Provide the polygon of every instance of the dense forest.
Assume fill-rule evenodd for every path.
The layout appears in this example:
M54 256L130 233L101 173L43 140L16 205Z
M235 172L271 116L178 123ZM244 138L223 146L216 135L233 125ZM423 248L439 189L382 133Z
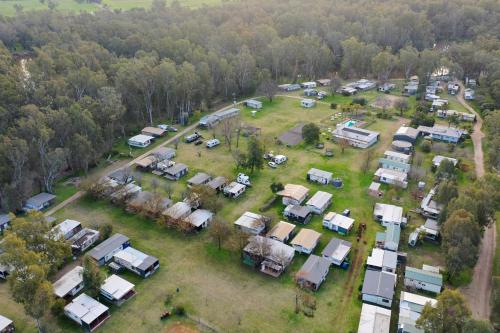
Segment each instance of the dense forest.
M408 77L416 73L425 81L435 69L446 66L457 79L478 78L477 101L485 116L500 106L500 3L495 0L420 1L400 0L353 0L283 1L249 0L193 10L182 7L176 2L168 6L156 0L150 10L108 11L70 15L55 11L18 13L15 17L0 17L0 208L11 211L18 209L25 198L40 190L52 191L54 182L62 173L85 172L111 149L116 140L147 124L161 122L185 122L194 111L207 111L218 102L251 94L264 84L301 81L309 78L332 77L349 78L370 77L382 81L392 77ZM494 167L500 168L498 154L500 143L498 139L490 142L490 159ZM19 64L22 57L30 59L25 68ZM490 124L488 128L496 130L499 124ZM498 117L489 116L486 120L497 121Z

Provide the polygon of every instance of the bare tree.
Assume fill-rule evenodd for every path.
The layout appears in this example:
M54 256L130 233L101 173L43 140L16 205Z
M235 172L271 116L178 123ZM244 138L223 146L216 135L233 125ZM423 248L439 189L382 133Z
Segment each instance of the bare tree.
M232 147L232 141L233 135L237 129L241 126L241 120L239 116L235 116L237 117L232 117L223 119L219 124L218 127L225 140L225 141L229 148L230 151Z
M367 150L363 157L363 160L361 168L362 172L366 174L370 168L370 166L374 156L374 150L372 149L368 150Z
M171 199L172 198L173 188L172 184L170 182L166 182L164 186L165 191L169 199Z
M157 193L158 188L160 184L159 183L159 182L157 178L153 178L151 181L151 188L153 193Z
M265 95L269 100L269 102L272 102L274 98L278 91L278 87L276 82L273 80L269 78L263 80L259 86L258 91L261 94Z
M399 98L399 99L395 101L394 105L396 109L400 111L400 116L403 116L403 112L407 111L409 109L409 105L407 99Z
M222 247L222 244L228 239L231 233L231 230L227 222L217 217L213 220L209 231L211 239L217 244L219 251Z
M347 139L343 138L341 138L338 142L341 148L341 153L344 153L345 149L345 148L349 147L349 141Z

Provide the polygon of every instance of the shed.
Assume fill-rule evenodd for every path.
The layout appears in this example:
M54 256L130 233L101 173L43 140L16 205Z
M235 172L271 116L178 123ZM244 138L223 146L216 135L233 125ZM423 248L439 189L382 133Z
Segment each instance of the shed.
M318 214L322 214L328 207L332 202L333 195L327 192L322 191L318 191L307 201L306 206L314 213Z
M182 163L175 163L175 164L165 170L165 178L172 180L179 180L180 178L188 173L188 166Z
M86 330L91 332L98 328L104 321L108 319L110 315L107 307L84 293L73 299L71 303L70 303L65 306L64 311L65 315L76 322Z
M394 296L394 290L396 285L396 281L397 277L396 274L384 271L366 270L362 290L361 292L363 301L369 303L378 305L391 309L392 303Z
M319 79L315 81L317 82L317 83L322 86L329 86L331 83L331 79Z
M28 199L24 205L23 210L26 211L34 210L36 211L40 211L50 206L55 201L56 197L55 195L48 193L42 192Z
M223 191L225 195L231 198L236 198L238 197L245 192L246 188L246 186L242 184L235 182L231 182L231 183L224 187Z
M60 238L67 240L77 233L82 230L82 226L80 222L78 221L73 220L69 219L67 219L52 228L52 232L54 232Z
M330 263L329 261L322 257L311 254L308 258L299 271L296 273L295 278L298 284L303 288L307 288L315 291L319 289L320 285L324 282L329 271Z
M205 173L201 172L198 173L187 181L188 186L195 186L202 185L207 183L211 180L211 176Z
M277 240L281 242L285 243L290 239L294 232L294 230L296 226L293 224L287 222L281 221L280 221L267 233L267 237Z
M290 184L286 184L282 191L277 192L277 195L282 196L282 201L284 205L299 205L306 199L308 192L309 194L309 189L301 185Z
M337 232L342 235L346 235L352 228L354 224L355 220L351 218L338 213L333 212L329 212L324 216L323 221L323 227Z
M142 129L141 134L148 136L156 137L160 137L164 136L167 132L166 130L156 127L146 127Z
M83 266L77 266L65 274L59 279L53 283L53 287L55 295L60 298L70 297L71 296L75 296L78 292L82 290L84 286L83 275Z
M114 262L126 268L136 274L144 278L146 278L153 274L160 266L159 260L155 257L146 254L130 246L118 252L113 256Z
M324 185L328 184L332 181L333 175L331 172L326 171L314 168L312 168L308 171L307 175L307 179L310 181L319 183Z
M260 101L254 99L250 99L246 101L245 100L245 105L250 108L257 109L261 109L263 107L263 103Z
M413 148L413 144L411 142L399 140L396 140L391 143L391 150L392 148L395 152L396 151L408 154L412 152Z
M299 232L290 243L297 252L302 253L311 254L314 249L317 245L321 236L321 234L311 229L301 229Z
M82 253L99 240L100 235L99 231L88 228L84 228L78 232L74 235L68 240L71 244L72 253L75 255Z
M352 246L350 242L340 239L336 238L332 238L322 252L322 256L326 259L331 263L340 267L347 258L351 250Z
M446 160L452 162L454 166L456 166L458 162L458 160L454 158L438 155L437 155L433 157L432 162L435 167L439 167L444 160Z
M369 269L371 269L396 273L397 263L397 253L395 252L382 249L378 248L373 248L371 255L367 259L367 265Z
M140 134L135 136L128 139L128 145L133 147L142 148L146 147L150 145L154 139L154 137L149 135L146 135Z
M151 168L156 164L157 160L157 159L155 156L151 155L149 155L135 162L135 165L143 169L146 169Z
M301 102L301 106L305 108L311 108L315 106L316 102L315 100L311 99L302 99Z
M247 211L237 219L234 223L235 227L241 230L250 234L257 235L261 234L265 229L265 224L264 220L265 220L264 216Z
M98 245L89 252L89 255L95 260L96 260L99 265L103 265L107 262L112 259L113 255L123 249L129 246L130 244L129 238L121 234L115 234Z
M214 214L208 210L204 209L198 209L193 212L187 217L186 218L186 222L190 223L193 226L197 229L201 229L206 228L211 221L212 221Z
M173 159L176 155L176 151L174 148L166 147L159 147L155 149L152 154L153 156L157 157L158 160L169 160Z
M285 209L283 214L288 220L299 223L303 224L307 224L310 220L312 217L312 213L310 209L304 206L296 205L288 205Z
M441 274L428 270L420 269L408 266L407 265L405 272L404 283L406 287L424 290L430 292L438 294L440 293L443 286L443 278Z
M135 289L135 285L120 277L114 274L106 279L103 284L100 288L100 294L106 298L106 299L115 304L120 305L127 300L136 295Z
M380 189L381 184L377 182L372 182L369 187L368 189L368 193L369 195L374 197L379 198L383 196L383 192Z

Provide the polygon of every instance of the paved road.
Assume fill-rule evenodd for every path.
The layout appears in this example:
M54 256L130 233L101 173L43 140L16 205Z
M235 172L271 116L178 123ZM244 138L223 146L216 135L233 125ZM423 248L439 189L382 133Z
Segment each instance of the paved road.
M473 317L477 319L489 320L491 310L492 276L493 261L496 244L496 227L494 223L492 226L486 229L481 243L478 261L475 266L471 283L467 286L462 288L462 292L466 295ZM474 126L474 130L471 136L474 147L474 157L476 176L479 178L485 175L482 140L485 136L481 129L483 121L477 113L463 98L464 85L460 82L461 90L457 97L458 100L463 106L476 115L477 120Z
M158 148L163 147L179 139L179 140L188 133L192 131L197 127L197 123L195 123L178 132L175 135L154 148L146 151L144 153L125 164L121 163L112 165L111 168L106 168L103 174L109 174L118 169L125 167L130 167L134 165L138 161L150 155L155 152ZM80 190L70 197L44 213L45 216L49 216L68 205L82 197L86 192L82 190ZM219 109L215 112L221 111L236 106L233 104L229 105ZM236 103L236 105L240 105L244 102L242 101Z

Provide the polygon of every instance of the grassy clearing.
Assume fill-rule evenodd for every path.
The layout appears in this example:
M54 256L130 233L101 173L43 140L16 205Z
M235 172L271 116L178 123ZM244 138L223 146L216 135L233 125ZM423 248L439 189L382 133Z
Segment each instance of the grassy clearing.
M153 0L103 0L101 4L83 3L79 3L74 0L56 0L57 6L55 10L66 13L93 12L103 9L101 8L128 10L138 8L150 9ZM0 15L11 16L16 15L15 5L21 5L24 11L35 11L48 10L47 0L43 3L39 0L2 0L0 3ZM192 8L198 8L207 5L216 5L221 3L221 0L180 0L179 3L184 6ZM166 4L170 4L173 0L168 0Z

